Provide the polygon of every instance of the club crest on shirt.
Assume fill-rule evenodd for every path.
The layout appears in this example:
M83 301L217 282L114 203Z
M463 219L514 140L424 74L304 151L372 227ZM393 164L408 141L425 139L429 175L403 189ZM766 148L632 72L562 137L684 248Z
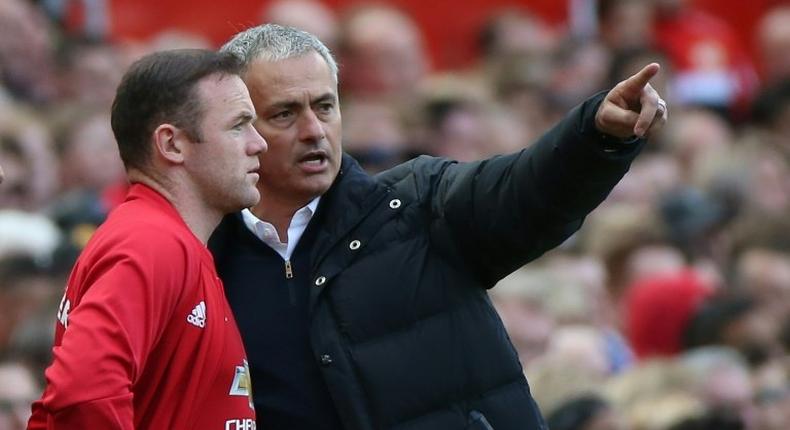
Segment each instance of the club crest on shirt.
M243 365L236 366L234 378L228 395L237 396L247 396L250 408L254 409L252 394L252 388L248 362L245 358L243 361Z

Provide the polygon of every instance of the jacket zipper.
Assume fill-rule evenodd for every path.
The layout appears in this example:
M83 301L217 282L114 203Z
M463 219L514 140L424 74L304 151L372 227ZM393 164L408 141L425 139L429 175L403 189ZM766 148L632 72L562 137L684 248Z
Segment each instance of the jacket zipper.
M293 271L292 266L290 260L287 260L283 263L285 263L285 275L286 279L289 279L293 278Z

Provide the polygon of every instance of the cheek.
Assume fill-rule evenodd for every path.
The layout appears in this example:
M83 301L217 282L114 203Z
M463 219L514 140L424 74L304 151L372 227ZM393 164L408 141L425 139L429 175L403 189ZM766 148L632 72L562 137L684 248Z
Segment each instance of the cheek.
M267 143L268 147L267 151L260 156L261 164L262 166L272 168L278 168L283 169L285 165L290 164L290 147L275 140L271 141L267 139Z
M338 153L342 150L342 128L339 121L336 122L338 123L329 125L326 130L327 137L331 144L332 150Z

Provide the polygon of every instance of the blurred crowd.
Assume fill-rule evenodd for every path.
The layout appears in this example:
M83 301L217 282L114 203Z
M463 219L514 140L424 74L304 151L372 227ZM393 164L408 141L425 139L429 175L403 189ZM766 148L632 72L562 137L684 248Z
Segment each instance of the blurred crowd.
M280 0L269 3L259 18L310 30L333 49L339 60L345 149L373 173L422 153L468 161L519 149L532 142L577 103L627 77L649 62L660 62L661 74L652 83L671 106L668 125L646 148L621 183L568 242L500 282L490 293L520 356L535 397L553 430L782 430L790 429L790 3L765 12L752 40L743 40L723 21L679 0L571 0L569 21L554 27L526 9L494 10L478 34L480 58L466 70L433 70L419 26L407 15L389 3L364 4L336 12L315 0ZM41 393L43 370L49 360L55 317L71 265L94 230L123 198L127 185L109 123L109 110L117 83L128 65L148 51L186 47L216 48L200 35L166 30L149 40L111 44L86 31L65 30L50 1L0 0L0 160L7 178L0 187L0 430L24 428L31 402Z

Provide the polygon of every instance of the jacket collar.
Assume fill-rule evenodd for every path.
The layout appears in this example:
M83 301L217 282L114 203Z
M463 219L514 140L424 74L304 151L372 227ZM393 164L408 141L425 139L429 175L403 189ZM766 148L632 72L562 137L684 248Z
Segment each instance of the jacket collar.
M322 196L316 214L310 223L320 223L313 228L318 228L317 239L312 254L313 267L317 267L336 243L348 234L388 193L389 189L377 182L350 156L344 153L339 173L329 190Z

